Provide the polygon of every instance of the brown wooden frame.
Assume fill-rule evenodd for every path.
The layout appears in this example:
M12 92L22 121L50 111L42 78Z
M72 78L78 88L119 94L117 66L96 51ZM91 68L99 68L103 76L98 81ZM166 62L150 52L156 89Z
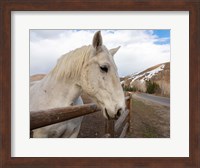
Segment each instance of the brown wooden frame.
M1 0L0 5L0 65L0 111L0 141L1 145L0 154L0 166L4 168L11 168L15 167L20 168L32 168L73 167L113 167L117 168L128 167L147 168L145 167L154 168L200 168L200 114L200 91L198 87L200 84L200 26L200 0L194 0L134 0L88 0ZM190 157L177 157L159 158L155 157L147 158L83 158L85 157L77 158L28 158L20 157L22 158L11 157L11 11L68 11L73 11L152 11L189 11L189 17L190 21L189 26L189 86L189 118L190 124L189 151Z

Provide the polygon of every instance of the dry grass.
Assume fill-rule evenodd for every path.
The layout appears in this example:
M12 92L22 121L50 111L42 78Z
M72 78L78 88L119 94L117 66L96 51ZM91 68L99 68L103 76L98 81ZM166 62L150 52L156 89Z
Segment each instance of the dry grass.
M144 101L133 96L133 109L132 113L133 113L131 120L130 132L127 135L127 137L138 138L169 138L170 136L170 116L169 107L154 104L148 101Z

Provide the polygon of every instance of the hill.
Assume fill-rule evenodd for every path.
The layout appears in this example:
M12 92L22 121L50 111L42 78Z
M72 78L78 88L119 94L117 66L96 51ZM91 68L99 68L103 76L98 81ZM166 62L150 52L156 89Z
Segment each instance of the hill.
M170 96L170 64L168 61L167 63L159 64L149 68L141 72L135 73L131 75L121 78L121 83L123 87L123 88L127 89L139 90L137 91L146 92L147 90L147 83L156 84L154 85L158 86L156 91L155 94L165 96Z

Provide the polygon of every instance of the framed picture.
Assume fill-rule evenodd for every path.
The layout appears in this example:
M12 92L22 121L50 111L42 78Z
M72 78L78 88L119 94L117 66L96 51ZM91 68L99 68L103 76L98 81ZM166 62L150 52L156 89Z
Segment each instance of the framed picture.
M197 168L199 165L199 107L199 60L198 56L200 53L199 49L200 29L199 21L200 19L200 4L198 0L187 2L183 0L176 2L153 1L141 2L128 0L124 2L120 1L108 1L103 6L101 1L45 1L41 2L37 1L19 1L5 1L1 2L0 11L1 20L0 29L1 36L3 40L0 41L1 53L1 76L1 114L1 164L2 168L13 167L130 167L192 167ZM62 45L65 41L59 41L52 35L54 34L76 40L72 44L66 43L70 45L69 50L77 48L75 44L83 44L79 41L86 43L85 38L91 37L91 43L94 47L101 44L101 38L98 39L100 30L103 38L111 49L121 41L123 45L122 54L127 56L123 59L130 59L129 63L135 60L128 56L133 51L128 49L132 44L126 43L137 37L138 43L139 34L146 40L151 40L153 44L159 44L159 54L163 54L163 58L165 62L170 61L170 112L170 117L168 116L170 128L165 135L156 138L157 134L145 134L148 138L141 137L136 139L132 137L119 139L107 138L97 139L85 138L70 139L66 138L43 138L30 138L29 97L30 92L29 87L29 79L30 75L41 72L45 62L51 63L51 58L46 57L43 63L34 55L36 51L38 56L45 53L41 49L48 50L47 56L54 52L53 47L57 47L59 51L64 51ZM156 55L150 59L154 59L159 62L159 57L151 50L147 50L141 54L144 55L150 53ZM107 73L109 67L100 65L101 73ZM163 83L161 81L160 94L169 94L163 87ZM163 65L158 65L156 73L168 65L169 63ZM48 43L52 37L59 46ZM159 38L163 32L169 34L164 38ZM146 74L145 79L156 70L152 70ZM105 111L105 117L110 118L109 112ZM130 89L138 89L135 85L131 85ZM120 71L121 75L126 74L127 71ZM129 64L118 64L123 67ZM122 37L128 39L125 43ZM149 82L146 86L147 87L153 83ZM112 42L112 35L116 35ZM130 36L135 32L135 36ZM64 36L65 32L69 36ZM121 58L119 62L124 62ZM37 72L39 66L41 70ZM45 74L49 70L44 70ZM121 81L122 84L127 81ZM81 35L81 38L76 36ZM151 45L151 48L156 47Z
M31 114L31 129L33 138L54 138L63 137L67 138L71 137L84 138L104 138L106 134L113 138L123 137L130 138L170 138L170 41L170 29L145 30L127 29L65 29L29 29L30 43L30 93L30 97L29 101ZM64 105L56 103L55 108L53 104L59 99L62 103L62 95L56 95L61 91L56 91L56 88L49 90L50 79L55 77L56 74L57 78L52 81L58 81L54 83L57 87L61 81L65 83L62 92L70 93L66 89L67 83L77 78L73 85L80 85L82 91L81 98L85 105L81 105L82 110L79 109L79 115L84 117L80 123L74 125L73 129L66 129L61 123L56 125L47 127L40 129L36 127L45 123L38 114L44 115L44 111L40 111L41 109L48 108L47 110L60 107L58 111L54 111L57 123L57 118L67 121L62 116L67 117L68 111L61 113L61 107L67 109L66 101L74 101L73 106L78 103L74 100L67 100L70 95L64 97ZM98 88L98 92L105 94L94 98L95 94L89 90L89 84L83 85L85 77L80 77L84 74L89 74L86 67L88 61L81 58L88 58L90 54L79 54L80 58L75 54L79 51L89 53L92 51L93 43L98 33L102 39L102 43L110 52L114 53L113 58L115 64L101 56L91 58L100 58L98 65L94 64L91 73L95 73L94 77L88 78L87 82L92 85L93 81L100 81L92 87ZM83 107L88 108L89 104L95 102L98 106L98 102L105 102L99 105L101 110L97 112L88 114L90 110L83 110ZM112 71L108 71L108 65L114 70L116 64L118 76L120 80L108 81L113 77ZM110 103L115 108L119 110L114 122L109 124L109 120L115 113L115 109L110 108ZM53 92L55 92L53 97L54 101L47 106L48 102L44 103L44 99L48 101ZM40 87L43 82L48 84L46 89L41 92ZM48 116L52 116L52 110L49 115L45 112L46 121L54 121L47 119ZM71 64L76 58L77 69ZM126 110L120 111L126 103L127 105ZM72 92L73 96L77 91L80 93L78 88ZM70 76L66 75L75 71L77 73ZM124 93L126 94L125 104L123 103ZM105 113L104 109L112 109L107 113ZM46 129L49 131L44 131L41 135L41 129ZM110 97L116 97L112 102ZM45 107L40 107L42 101ZM19 70L16 65L15 73ZM70 120L73 124L77 120ZM111 93L105 92L107 88ZM108 89L108 83L110 83L110 88ZM120 97L116 94L122 93ZM80 66L79 61L83 61ZM73 86L68 86L68 88L73 88ZM150 97L151 102L147 101ZM17 12L14 17L17 18ZM86 21L91 19L82 19ZM63 123L65 125L71 122ZM86 52L88 48L90 52ZM100 79L108 79L106 81ZM46 97L42 99L42 95ZM71 107L75 109L79 107ZM134 26L129 24L129 27ZM72 117L73 112L69 117ZM22 70L25 72L29 70ZM18 122L16 120L16 127Z

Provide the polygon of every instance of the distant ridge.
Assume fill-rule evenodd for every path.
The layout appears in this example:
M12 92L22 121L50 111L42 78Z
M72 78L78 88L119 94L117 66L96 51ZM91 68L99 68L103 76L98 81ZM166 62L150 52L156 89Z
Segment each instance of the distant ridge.
M170 63L168 62L166 63L164 63L153 66L143 71L129 75L125 77L121 78L121 83L123 87L127 87L132 88L134 87L138 89L139 91L146 92L146 81L149 81L154 82L158 84L161 90L160 93L160 95L166 96L170 96Z

